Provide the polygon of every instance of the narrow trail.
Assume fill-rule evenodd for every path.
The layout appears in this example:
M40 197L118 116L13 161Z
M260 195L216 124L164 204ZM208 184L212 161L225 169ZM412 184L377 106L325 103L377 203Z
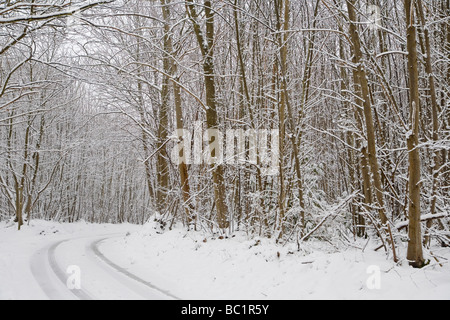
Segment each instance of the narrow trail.
M140 278L114 263L103 254L100 249L101 243L109 239L122 236L118 234L105 235L93 237L73 238L55 242L37 251L32 257L30 263L31 271L35 279L49 300L168 300L179 299L171 293L160 288L147 281ZM70 289L67 283L75 278L79 276L80 289ZM73 270L79 271L74 274Z

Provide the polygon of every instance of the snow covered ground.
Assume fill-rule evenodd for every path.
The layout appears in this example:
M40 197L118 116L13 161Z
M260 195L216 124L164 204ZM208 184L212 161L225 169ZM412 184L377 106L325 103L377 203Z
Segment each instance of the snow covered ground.
M369 244L363 253L361 249L351 248L338 252L327 245L314 242L308 243L299 253L295 244L282 246L269 239L251 239L241 232L229 239L215 239L200 232L188 232L179 228L162 232L158 225L152 222L143 226L125 225L94 225L83 222L68 224L40 221L34 221L17 233L15 226L0 222L0 299L184 299L188 300L213 299L241 300L262 299L450 299L450 249L434 248L432 252L440 263L433 259L430 265L421 270L411 269L405 262L397 266L381 252L375 252Z

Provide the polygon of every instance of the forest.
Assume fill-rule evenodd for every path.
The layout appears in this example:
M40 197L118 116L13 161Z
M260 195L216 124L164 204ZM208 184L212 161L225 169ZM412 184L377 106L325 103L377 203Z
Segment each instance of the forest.
M420 268L427 264L424 252L432 243L447 247L450 241L450 0L78 0L0 0L0 220L14 220L18 229L33 219L73 222L83 220L92 223L143 223L155 218L163 229L178 225L227 239L236 231L298 245L313 238L331 243L370 239L393 261L406 258L412 266ZM407 246L407 257L401 257L401 246Z

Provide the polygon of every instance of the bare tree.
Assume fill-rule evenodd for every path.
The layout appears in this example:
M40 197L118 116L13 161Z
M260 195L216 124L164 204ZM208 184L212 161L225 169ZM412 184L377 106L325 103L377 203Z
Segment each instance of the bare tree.
M405 10L407 30L408 67L410 86L410 98L411 130L407 139L407 143L409 155L409 241L407 258L414 267L423 267L424 263L422 244L421 221L421 173L419 143L419 128L421 116L421 105L419 90L419 77L418 64L417 41L417 33L415 23L415 19L414 8L410 0L405 0Z

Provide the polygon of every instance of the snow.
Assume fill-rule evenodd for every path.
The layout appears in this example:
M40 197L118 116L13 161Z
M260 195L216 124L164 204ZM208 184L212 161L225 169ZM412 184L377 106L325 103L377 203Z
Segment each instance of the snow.
M76 299L88 297L94 299L170 299L174 297L185 300L247 300L254 299L269 300L286 299L290 300L307 299L450 299L450 248L433 248L432 252L438 259L442 267L432 257L430 265L420 270L409 267L406 262L397 265L380 252L375 252L369 243L364 252L360 249L341 247L337 250L328 244L312 241L303 244L298 252L296 244L278 244L272 239L259 238L253 239L242 231L227 239L214 238L202 232L187 231L179 227L164 231L155 221L142 226L126 225L96 225L83 222L65 224L43 221L33 221L19 232L12 224L0 222L0 299ZM63 274L68 266L79 266L82 271L81 291L71 293L51 264L52 258ZM95 253L95 248L109 261L110 265ZM47 248L54 246L54 257ZM400 253L403 257L405 248L399 248Z
M112 234L126 234L127 230L136 230L137 226L129 225L99 225L89 224L83 221L71 224L63 224L39 220L30 222L30 226L24 225L21 231L17 231L17 225L12 223L0 222L0 300L42 300L56 297L48 297L44 289L52 288L48 290L56 295L60 293L61 288L55 290L54 285L60 281L48 265L48 257L39 255L42 251L56 242L72 239L100 237ZM36 272L41 276L45 276L45 279L36 279ZM62 299L69 299L70 295L63 294ZM64 272L69 264L62 268ZM74 252L66 252L70 255Z
M139 231L126 237L113 239L104 242L100 248L106 255L138 276L158 284L182 299L218 299L237 300L260 299L426 299L450 299L450 269L447 263L442 268L436 264L421 270L413 269L407 265L399 266L387 259L385 255L368 249L364 253L359 249L346 249L342 252L331 252L324 244L312 243L302 252L297 252L295 244L282 246L269 239L250 240L243 232L232 238L223 240L206 237L200 233L189 232L179 229L162 232L157 224L149 223ZM367 284L373 273L368 273L374 265L381 273L381 286L379 290L371 290ZM450 254L448 249L437 249L432 253L443 255L449 260Z
M445 211L439 214L430 214L422 215L421 217L421 221L426 221L434 219L441 219L446 218L450 216L450 212L447 212L444 210ZM408 226L409 225L409 221L404 221L396 224L395 227L398 231L399 230Z

